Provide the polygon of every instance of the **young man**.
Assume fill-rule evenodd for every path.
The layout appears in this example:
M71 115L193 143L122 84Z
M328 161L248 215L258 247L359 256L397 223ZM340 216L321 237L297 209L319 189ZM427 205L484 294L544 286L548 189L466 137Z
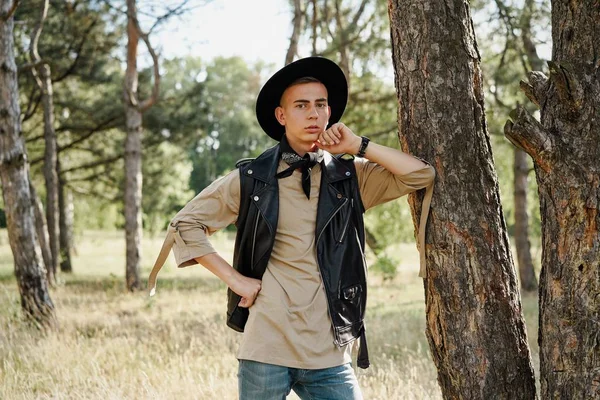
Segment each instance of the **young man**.
M366 268L364 256L364 228L362 216L365 210L422 188L427 188L419 231L422 268L424 257L424 230L435 172L430 165L398 150L376 144L354 134L350 128L339 122L347 103L347 84L343 72L334 62L323 58L311 57L289 64L270 78L259 93L256 109L258 121L265 132L280 143L266 151L254 160L239 163L239 168L214 182L183 208L171 222L168 235L149 281L153 293L157 273L172 244L178 267L200 263L229 286L228 326L244 332L237 356L239 360L239 393L241 399L284 399L292 389L303 399L358 399L362 398L351 364L352 343L359 343L358 367L366 368L369 364L363 317L366 305ZM234 222L238 229L232 266L215 251L206 236Z

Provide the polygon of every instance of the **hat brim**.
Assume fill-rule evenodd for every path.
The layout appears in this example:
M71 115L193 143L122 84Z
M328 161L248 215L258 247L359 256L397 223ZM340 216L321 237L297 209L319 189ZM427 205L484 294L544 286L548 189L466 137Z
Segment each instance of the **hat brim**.
M328 91L328 105L332 108L327 128L340 120L344 112L348 98L348 87L346 78L343 72L337 64L330 60L322 57L309 57L292 62L274 74L263 86L257 98L256 107L256 115L261 128L273 139L280 141L285 131L285 127L278 122L275 116L275 110L280 104L280 100L286 88L295 81L304 77L313 77L321 81Z

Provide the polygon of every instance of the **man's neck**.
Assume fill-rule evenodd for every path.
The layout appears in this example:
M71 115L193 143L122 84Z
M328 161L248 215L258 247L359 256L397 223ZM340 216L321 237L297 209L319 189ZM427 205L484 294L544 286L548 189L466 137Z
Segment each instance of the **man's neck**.
M317 149L316 145L312 143L310 144L302 144L291 142L288 138L288 142L291 148L301 157L302 157L308 152L313 152L317 150Z

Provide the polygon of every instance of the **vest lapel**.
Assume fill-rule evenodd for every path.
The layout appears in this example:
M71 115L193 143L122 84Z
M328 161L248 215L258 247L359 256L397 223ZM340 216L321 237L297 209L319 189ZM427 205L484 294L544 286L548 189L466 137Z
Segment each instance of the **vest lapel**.
M352 175L350 170L328 152L325 152L323 160L321 164L322 168L322 175L317 214L317 222L316 239L318 239L321 233L332 217L348 199L346 195L339 190L334 183L349 179Z
M256 217L262 219L267 226L272 238L261 237L255 246L256 253L253 262L259 260L270 247L269 242L274 238L277 227L279 210L278 182L275 176L279 162L280 154L279 144L267 150L254 160L248 166L244 171L245 176L253 179L257 181L251 194L250 203L253 203L258 209L259 215ZM258 218L253 222L255 230L260 229Z

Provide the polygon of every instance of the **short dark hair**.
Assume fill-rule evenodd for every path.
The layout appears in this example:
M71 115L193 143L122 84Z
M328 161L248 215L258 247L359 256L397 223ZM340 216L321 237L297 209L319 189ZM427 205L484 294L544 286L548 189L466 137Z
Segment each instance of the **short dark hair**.
M315 78L311 76L306 76L297 79L288 85L287 88L297 85L301 84L310 83L321 83L322 85L322 82L316 78Z
M302 84L311 83L319 83L323 84L321 81L314 77L310 76L305 76L295 80L286 87L284 91L293 86ZM281 99L283 96L283 91L280 100L281 103Z

